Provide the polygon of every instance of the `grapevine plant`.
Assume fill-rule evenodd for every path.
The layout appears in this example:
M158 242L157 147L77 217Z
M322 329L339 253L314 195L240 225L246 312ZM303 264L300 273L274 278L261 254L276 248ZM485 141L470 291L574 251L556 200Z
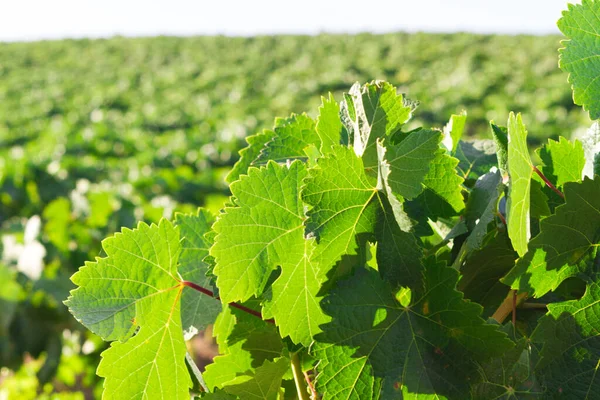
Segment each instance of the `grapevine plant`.
M491 140L461 141L467 113L453 115L444 130L407 127L418 105L399 94L391 83L376 81L363 85L355 84L339 103L330 95L323 99L316 120L304 114L276 120L274 128L250 137L229 177L231 198L217 217L202 209L196 213L122 231L103 241L105 256L85 264L72 278L77 287L66 302L73 315L88 328L110 343L96 371L104 380L104 398L188 399L190 395L210 399L448 399L543 398L600 399L600 189L600 128L596 122L582 140L549 140L537 153L537 166L532 162L526 140L527 132L520 115L510 114L506 127L491 123ZM569 74L575 101L589 111L592 119L600 118L600 1L586 0L565 12L558 26L569 39L561 51L560 65ZM221 354L200 374L187 351L185 340L211 324Z

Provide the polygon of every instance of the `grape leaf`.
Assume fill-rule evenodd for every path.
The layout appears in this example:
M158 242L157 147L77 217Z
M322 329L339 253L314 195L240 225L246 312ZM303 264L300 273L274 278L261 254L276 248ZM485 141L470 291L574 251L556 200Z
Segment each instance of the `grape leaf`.
M508 200L507 221L508 233L512 243L519 256L523 256L527 251L527 246L530 236L530 223L529 219L530 209L530 184L533 171L526 140L527 133L520 114L516 116L511 112L508 122L508 169L510 181Z
M530 209L531 217L539 219L542 217L548 216L552 214L549 205L549 197L545 194L543 189L546 183L541 184L538 180L532 179L531 183L530 196Z
M124 228L122 232L104 240L102 246L108 257L97 258L96 262L89 262L70 278L79 287L71 292L71 296L65 303L78 321L105 340L125 340L132 335L136 325L132 321L136 315L136 303L144 298L163 295L172 289L179 282L176 266L180 250L179 233L168 221L161 221L159 226L140 223L135 230ZM164 247L171 251L160 251Z
M495 125L492 120L490 124L494 141L496 145L496 152L499 170L504 177L508 172L508 131L506 127Z
M136 309L139 315L135 318L141 328L135 336L124 343L117 341L112 342L110 348L102 353L102 359L97 370L98 376L105 377L103 398L145 398L152 397L182 399L189 398L188 388L193 385L185 364L186 348L182 333L179 302L181 290L167 290L165 294L147 297L137 302Z
M278 266L285 268L297 266L304 255L304 212L302 203L299 198L300 187L307 170L300 161L293 162L288 168L271 161L262 169L250 168L247 176L243 176L240 180L230 185L237 207L227 207L213 227L216 233L215 242L210 251L216 262L214 270L223 303L242 301L261 294L265 288L270 272Z
M305 165L296 160L288 168L269 161L268 166L259 170L251 169L248 176L230 186L239 207L228 208L215 225L216 243L211 250L216 262L214 271L223 301L247 300L253 295L261 295L271 272L277 267L281 267L281 274L272 285L266 295L263 311L266 318L274 318L283 336L289 336L296 343L310 344L312 336L319 331L318 325L328 321L319 307L317 293L326 277L311 258L314 251L314 240L304 240L304 209L299 197L299 191L306 173Z
M280 122L274 129L275 133L271 139L263 147L258 157L253 163L255 165L263 164L270 160L277 162L285 162L286 160L303 159L307 159L305 149L311 145L316 145L318 149L320 146L320 140L315 129L315 122L305 114L294 115Z
M540 212L545 213L549 210L549 214L553 214L556 208L564 203L564 198L555 191L549 187L543 179L536 172L532 177L531 181L530 194L530 216L534 213L531 209L533 200L532 201L533 196L540 196L539 190L543 194L542 198L535 199L536 203L540 201L545 197L546 205L548 209L547 211L545 206L543 210L535 210L535 212L539 214ZM534 188L534 183L536 184L537 188ZM539 203L534 206L539 207ZM532 234L536 233L532 229ZM555 180L555 177L550 177ZM534 193L535 190L539 193ZM541 170L543 172L543 166Z
M340 119L340 108L330 92L328 100L322 96L322 104L319 110L319 115L317 120L316 129L318 135L320 139L321 144L320 148L321 154L327 154L333 145L341 144L343 126Z
M395 133L409 120L414 110L414 105L406 103L402 95L398 95L394 86L386 82L380 81L375 81L362 86L357 83L352 86L348 95L345 96L346 105L343 110L344 114L342 119L345 123L353 141L353 148L357 155L362 158L366 169L376 170L378 160L376 148L377 139L384 138Z
M254 372L244 375L239 376L227 383L223 390L230 394L236 395L243 399L276 400L280 389L283 376L290 368L289 360L285 356L272 362L267 360L264 364L257 368Z
M582 4L574 5L569 3L568 11L564 11L562 17L557 24L562 33L570 40L564 41L565 47L560 50L559 66L564 71L569 73L569 81L572 85L573 91L573 99L576 104L583 106L584 110L589 111L590 118L594 120L600 118L600 81L598 77L600 73L600 61L598 51L598 38L600 34L600 2L589 0L583 0Z
M380 190L377 197L379 204L378 217L375 229L375 238L377 242L375 257L380 267L379 272L384 279L388 279L393 287L401 286L412 287L416 282L420 281L422 249L417 239L410 231L412 222L404 210L401 202L393 192L388 181L391 171L390 165L385 158L387 149L383 145L382 141L378 141L377 146L379 161L378 182L377 186Z
M596 120L592 125L580 139L584 150L585 162L583 170L583 176L593 179L595 174L596 175L600 173L600 123Z
M536 380L534 373L534 366L537 359L537 350L530 345L529 338L520 336L511 322L501 328L516 343L515 347L509 350L501 357L495 358L485 363L478 364L478 377L473 378L472 394L474 400L503 399L539 399L543 393Z
M315 334L321 332L319 325L326 323L329 319L323 312L319 305L321 297L317 296L323 282L326 278L311 259L315 246L314 239L305 240L303 256L295 266L286 266L282 269L282 273L272 285L270 291L267 295L267 300L263 306L263 318L275 318L282 336L289 336L294 343L300 343L308 347L312 341Z
M496 146L492 140L477 140L473 141L460 141L454 155L459 160L458 169L463 179L470 180L476 179L480 176L490 171L491 168L497 166Z
M311 261L318 263L319 274L324 274L345 254L356 254L357 242L357 235L374 233L379 205L377 198L377 190L375 181L366 176L362 160L355 155L351 149L340 146L334 146L331 153L323 158L319 159L317 167L310 170L309 176L306 180L302 195L305 202L312 207L308 212L307 231L318 237L318 242Z
M515 289L531 293L539 297L556 288L565 279L582 271L586 264L579 266L589 252L597 247L600 242L599 234L600 218L600 182L586 179L581 183L569 182L564 185L564 191L566 203L556 208L555 214L540 221L540 233L529 243L529 250L525 257L521 258L502 281Z
M467 245L470 250L480 249L484 238L487 233L489 223L494 220L497 210L498 200L503 191L502 178L498 170L486 174L481 176L476 182L469 196L465 211L464 218L467 227L471 233L467 239Z
M535 369L548 391L548 396L570 399L594 399L600 391L600 377L597 372L600 361L600 285L596 282L589 284L583 297L579 300L568 301L560 303L553 303L548 305L548 314L542 318L532 336L532 341L543 345L541 353L541 358Z
M562 187L567 182L578 182L582 180L582 173L585 162L583 146L578 140L572 143L563 137L559 137L559 142L549 139L547 144L539 150L539 154L544 164L542 171L546 177L558 187Z
M208 266L203 260L208 254L209 249L212 243L204 236L209 231L215 219L207 210L199 209L196 215L176 214L175 223L179 228L182 239L182 249L179 259L179 273L182 279L193 282L205 288L212 288L212 280L207 276ZM217 300L194 290L185 290L182 295L181 302L181 309L182 325L184 329L184 337L188 340L194 335L214 322L221 309L221 303Z
M378 159L379 161L377 175L377 187L379 190L379 201L382 208L385 209L385 204L389 205L396 223L401 230L405 232L410 232L414 224L404 209L404 200L401 196L394 193L390 184L389 179L391 172L391 167L386 158L387 149L384 145L383 140L378 140L377 145ZM382 200L381 196L385 193L387 200ZM388 211L384 210L384 214Z
M217 390L217 391L210 393L206 392L201 394L201 395L200 399L217 400L237 400L238 398L237 396L230 394L227 393L221 390Z
M213 334L217 339L220 355L214 358L212 363L207 366L203 376L209 388L222 388L230 381L253 370L261 365L267 360L273 360L283 355L284 345L276 328L272 325L240 310L229 307L224 307L223 311L218 317L213 330Z
M380 211L376 231L376 238L377 242L376 257L379 271L382 277L388 281L394 287L401 286L412 288L421 280L422 262L422 248L416 237L412 233L401 230L396 219L391 205L385 197L379 196L382 207Z
M339 283L322 302L325 312L333 317L331 322L323 326L323 334L317 335L314 347L315 355L324 361L317 365L318 372L317 383L319 391L326 394L324 399L377 398L382 386L388 391L401 391L405 398L454 395L460 398L468 397L468 386L461 382L460 376L466 372L472 359L485 359L501 354L513 345L495 326L488 325L480 316L481 306L462 299L462 294L454 289L459 276L455 270L429 260L426 264L423 277L423 286L412 291L412 304L403 307L395 298L390 286L373 270L360 270L352 277Z
M139 224L136 230L125 229L102 242L107 257L86 263L71 279L78 286L65 303L77 320L106 340L117 340L104 352L97 373L105 379L103 396L110 398L116 397L139 398L149 395L181 399L188 398L188 389L192 383L185 364L186 349L182 333L179 301L183 287L180 282L177 269L181 246L179 239L179 229L164 219L157 225ZM140 329L134 337L129 339L138 325Z
M443 139L442 143L447 149L447 150L453 154L457 149L457 147L463 134L466 121L467 117L467 113L464 109L459 115L452 114L450 119L448 123L443 130Z
M414 201L420 203L426 214L430 219L435 221L440 218L449 218L456 215L463 210L465 206L462 194L462 184L464 180L457 174L456 167L459 162L456 158L449 156L443 149L439 149L435 157L430 166L430 169L423 182L425 189Z
M462 291L467 299L482 305L485 310L485 315L491 315L504 299L509 291L509 287L501 283L500 279L514 266L515 261L518 257L514 251L506 234L492 231L482 240L482 248L469 255L461 269L461 278L457 288Z
M247 173L248 169L259 156L265 145L275 137L275 133L271 130L264 130L263 132L255 135L249 136L245 139L249 146L239 151L240 158L226 177L226 182L231 183L239 179L241 175Z
M423 182L430 169L430 166L437 153L442 136L439 131L431 130L419 130L410 134L402 141L397 145L387 145L386 157L389 165L389 174L387 177L387 181L393 192L411 200L423 191Z

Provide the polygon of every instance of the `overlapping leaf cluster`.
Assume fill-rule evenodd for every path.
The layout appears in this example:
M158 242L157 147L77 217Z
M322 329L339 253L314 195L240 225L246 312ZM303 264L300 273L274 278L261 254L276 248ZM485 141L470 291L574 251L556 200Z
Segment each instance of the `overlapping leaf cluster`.
M417 106L385 81L354 85L339 104L332 96L323 99L316 120L304 114L277 120L274 129L251 137L229 178L232 197L216 219L205 211L120 232L102 243L107 256L88 263L72 279L78 286L67 302L72 313L87 327L113 344L104 354L97 373L105 378L104 398L188 398L190 390L203 398L280 399L386 399L595 398L600 391L600 318L599 260L600 232L600 180L594 180L598 143L597 126L581 141L551 140L537 152L542 164L533 165L526 143L527 131L520 115L510 114L506 128L492 123L493 140L470 142L461 140L467 113L453 115L444 130L406 127ZM186 355L185 339L212 322L220 353L201 375ZM587 14L596 12L600 2L586 1L567 12L560 26L571 27ZM600 93L592 87L584 101L600 102ZM586 35L572 29L574 44L575 49ZM576 98L578 77L573 77Z

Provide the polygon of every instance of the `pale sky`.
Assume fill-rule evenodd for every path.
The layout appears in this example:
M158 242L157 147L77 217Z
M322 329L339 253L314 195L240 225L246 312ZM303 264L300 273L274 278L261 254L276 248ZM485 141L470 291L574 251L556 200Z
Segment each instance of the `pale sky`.
M333 32L338 33L408 31L448 32L463 31L485 33L532 33L536 34L557 33L556 22L568 3L564 0L313 0L294 1L282 0L69 0L0 0L0 41L14 41L67 38L124 36L153 36L162 34L183 36L212 34L247 35L289 33L315 34L321 32Z

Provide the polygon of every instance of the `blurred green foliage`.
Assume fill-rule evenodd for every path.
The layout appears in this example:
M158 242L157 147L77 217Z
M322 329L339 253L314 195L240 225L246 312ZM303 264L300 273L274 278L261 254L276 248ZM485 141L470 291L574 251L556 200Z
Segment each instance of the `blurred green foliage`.
M320 96L332 92L337 98L354 83L384 78L420 104L412 124L442 128L452 114L467 109L466 135L489 137L489 119L503 124L511 110L521 112L529 128L531 144L537 146L547 137L568 136L577 129L590 124L587 115L573 104L567 78L557 67L558 37L409 34L362 35L335 35L238 38L215 37L88 40L0 44L0 295L0 349L0 389L18 398L51 398L53 391L83 391L89 399L98 383L94 373L103 344L73 320L62 303L72 286L68 278L85 261L101 255L100 241L122 227L133 227L139 219L153 223L178 211L189 212L204 205L217 212L228 194L224 178L248 135L272 126L275 117L319 108ZM41 277L27 272L28 255L38 242L45 248ZM41 230L32 238L23 232L34 214L41 218Z

